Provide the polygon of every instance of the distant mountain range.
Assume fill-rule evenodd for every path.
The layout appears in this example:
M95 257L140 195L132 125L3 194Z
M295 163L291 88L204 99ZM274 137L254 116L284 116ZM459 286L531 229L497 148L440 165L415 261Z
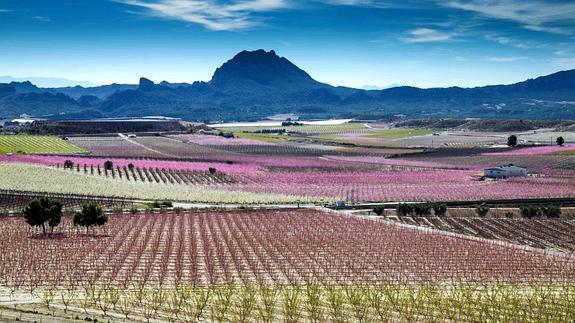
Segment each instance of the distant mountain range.
M93 87L98 85L89 82L83 81L78 81L61 78L47 77L15 77L7 75L3 76L0 76L0 83L18 82L29 81L40 87L65 87L74 86L78 85L86 87Z
M115 84L92 87L39 88L30 82L0 83L0 118L14 117L24 113L35 116L68 119L100 117L132 117L148 115L162 115L200 121L254 120L277 114L294 113L306 118L347 117L380 117L400 114L409 117L444 117L463 118L467 117L520 119L575 119L575 70L564 71L514 84L466 88L457 87L424 89L402 86L378 90L368 90L334 86L316 81L308 74L285 58L279 56L273 51L256 50L241 52L218 68L209 82L179 83L162 82L157 84L143 77L137 85L125 84Z

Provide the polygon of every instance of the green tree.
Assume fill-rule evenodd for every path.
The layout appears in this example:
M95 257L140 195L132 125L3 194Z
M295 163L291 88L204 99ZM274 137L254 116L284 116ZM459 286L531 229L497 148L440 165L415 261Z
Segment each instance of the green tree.
M113 168L113 162L109 160L107 161L105 161L104 166L105 169L108 170L112 170Z
M548 218L559 218L561 215L561 209L559 206L555 205L548 205L546 206L541 206L540 209L540 214L547 217Z
M477 207L475 211L478 216L480 217L484 217L489 213L490 209L487 205L483 204L478 207Z
M434 203L433 206L434 214L437 216L442 216L446 214L448 208L446 203Z
M373 207L373 211L376 215L381 216L384 214L385 210L385 206L381 205L382 206L375 206Z
M44 235L46 232L46 222L50 228L50 233L52 233L54 228L59 225L61 221L63 204L58 201L47 197L38 198L33 200L26 205L22 211L23 212L26 223L32 226L41 227Z
M524 206L520 206L520 212L523 218L532 218L537 217L541 214L541 210L540 207L531 205L522 205Z
M426 216L431 214L431 210L432 208L430 204L426 203L420 203L414 205L414 211L417 216Z
M65 160L64 165L65 170L67 168L68 168L72 169L74 165L73 161L71 160Z
M86 228L87 234L90 227L101 226L107 223L108 217L104 213L103 208L94 202L88 202L83 205L81 210L75 213L73 220L74 225L82 226Z
M517 136L513 135L512 135L508 137L507 141L507 145L510 147L515 147L517 144Z
M414 213L414 206L411 204L403 203L399 203L396 208L396 211L397 215L402 216L406 216Z
M562 146L563 146L563 145L565 141L563 137L561 136L559 136L556 140L557 145Z

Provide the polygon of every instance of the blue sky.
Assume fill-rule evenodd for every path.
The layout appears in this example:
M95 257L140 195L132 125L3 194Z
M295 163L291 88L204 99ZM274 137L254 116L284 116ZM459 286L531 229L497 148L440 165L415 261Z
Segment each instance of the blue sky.
M332 0L304 1L300 0L0 0L0 76L62 78L99 84L115 83L135 83L141 75L156 81L187 82L209 79L216 68L241 50L272 49L305 70L317 80L335 85L358 87L369 85L383 87L395 84L425 87L444 86L470 86L510 83L575 67L575 1L541 0L431 0L424 1Z

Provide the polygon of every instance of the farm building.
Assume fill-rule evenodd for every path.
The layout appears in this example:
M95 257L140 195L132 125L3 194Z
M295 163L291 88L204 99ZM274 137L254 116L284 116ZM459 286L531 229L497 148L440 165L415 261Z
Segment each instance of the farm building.
M484 176L490 178L500 178L521 177L527 177L527 168L511 164L503 165L503 166L487 168L484 169Z

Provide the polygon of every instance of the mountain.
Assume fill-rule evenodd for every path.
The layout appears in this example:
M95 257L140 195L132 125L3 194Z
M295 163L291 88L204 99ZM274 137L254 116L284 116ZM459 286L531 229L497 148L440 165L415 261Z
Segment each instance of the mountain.
M162 115L201 121L232 120L254 120L277 114L293 113L305 118L322 118L357 115L378 117L400 114L410 117L454 117L549 119L575 119L575 70L565 71L509 85L498 85L470 88L453 87L424 89L402 86L379 90L367 90L333 86L316 81L307 73L285 58L279 56L273 51L256 50L240 52L216 70L209 82L179 83L161 82L157 84L146 78L140 79L139 84L115 84L91 87L40 88L29 82L13 82L0 85L0 117L10 117L25 113L37 116L52 116L56 118L74 118L85 115L99 115L109 117L155 115Z
M42 90L47 91L53 93L62 93L75 99L88 95L91 96L95 96L101 99L105 99L116 92L125 90L136 89L138 85L128 84L118 84L114 83L114 84L98 86L91 87L75 86L71 87L53 88L42 88Z
M298 87L319 86L323 85L316 81L308 74L285 58L278 56L273 50L269 52L260 49L252 52L246 51L241 52L218 68L216 70L209 84L218 87L225 87L234 86L238 83L243 83L280 88L285 87Z

